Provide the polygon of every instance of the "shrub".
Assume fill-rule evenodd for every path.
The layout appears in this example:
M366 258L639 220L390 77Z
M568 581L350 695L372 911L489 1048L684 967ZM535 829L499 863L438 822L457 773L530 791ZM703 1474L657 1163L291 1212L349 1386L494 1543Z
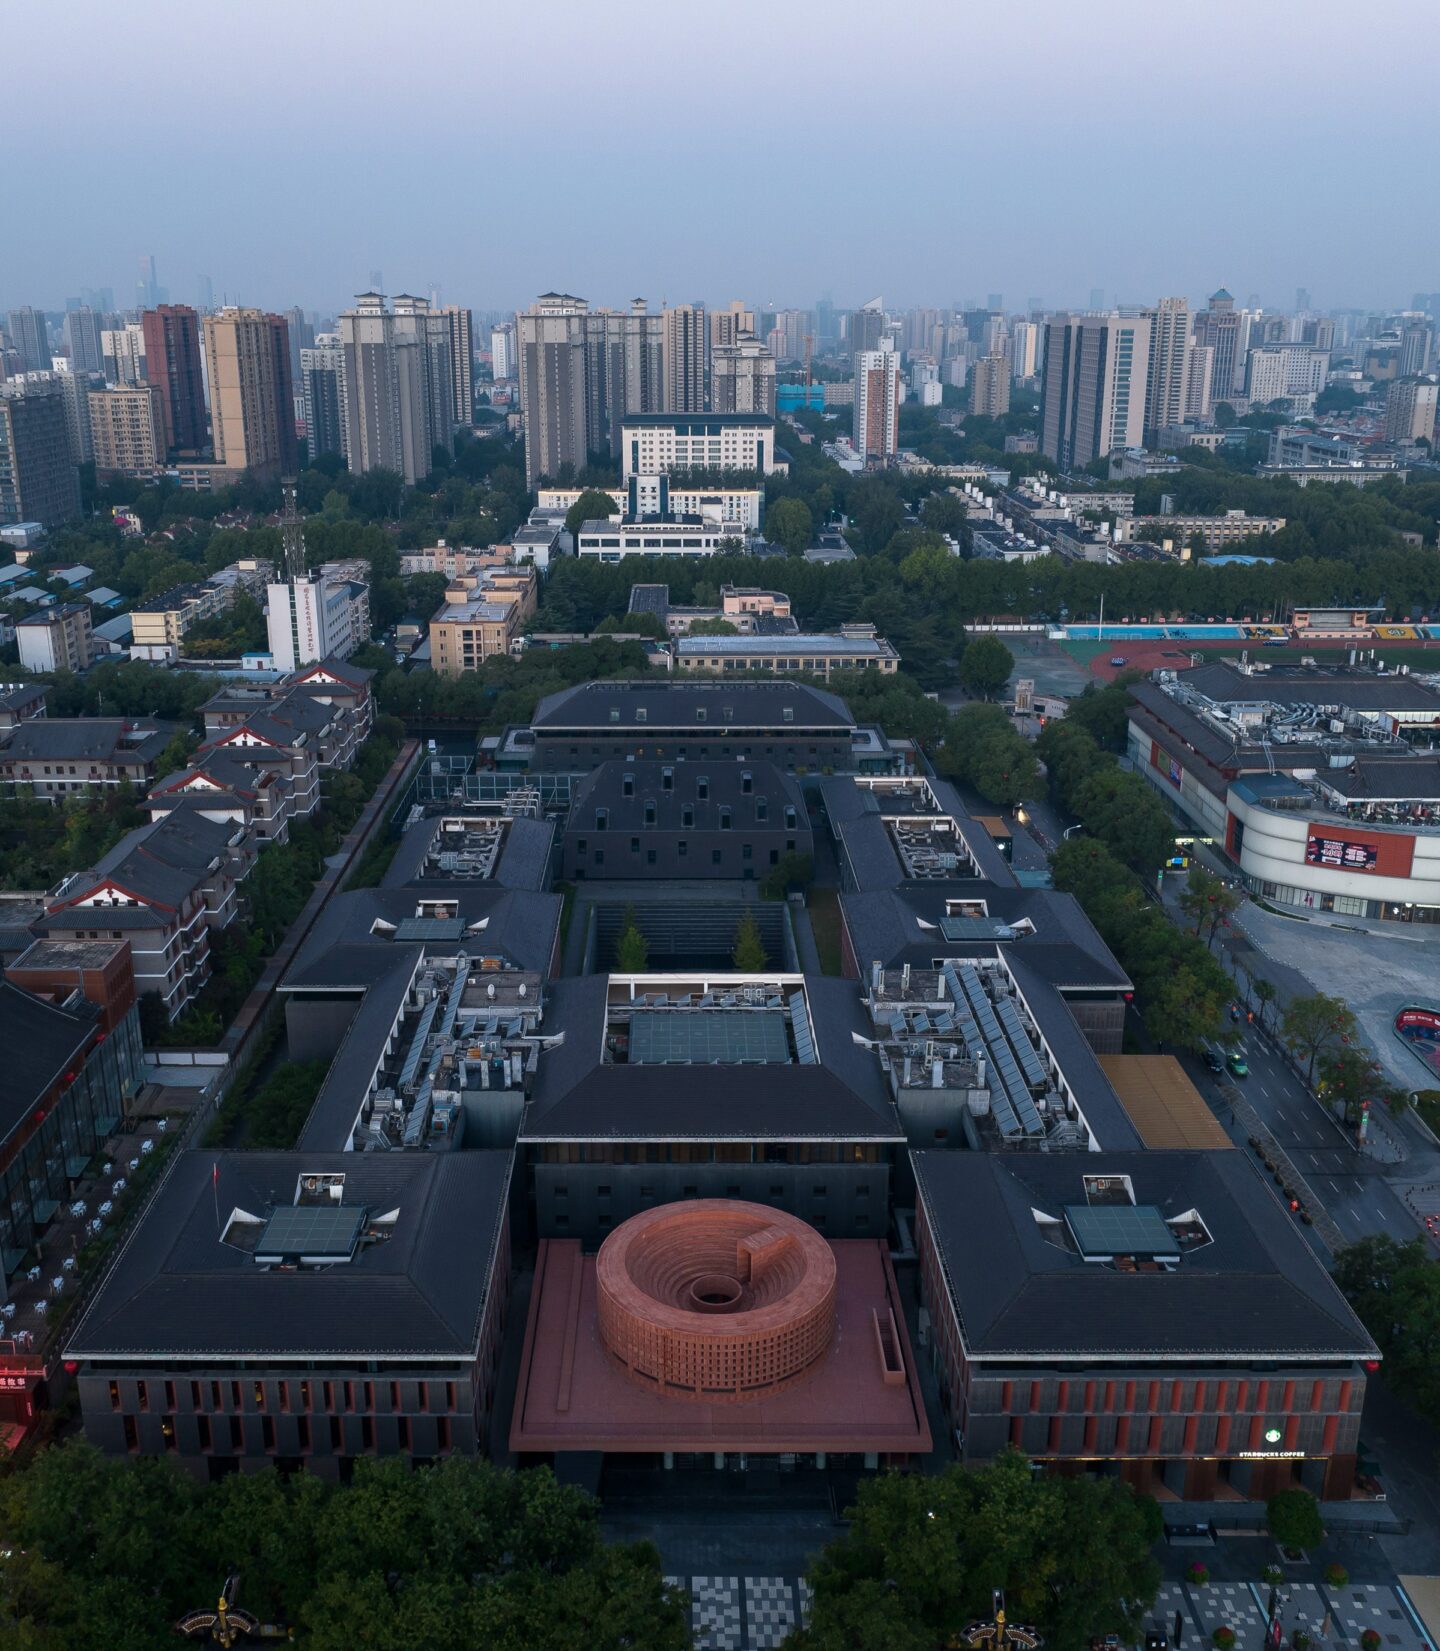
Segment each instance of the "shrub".
M1281 1583L1284 1579L1283 1569L1278 1565L1272 1563L1266 1565L1262 1571L1262 1580L1265 1584L1273 1586Z
M1328 1585L1335 1588L1342 1588L1348 1584L1349 1578L1347 1569L1339 1563L1333 1562L1327 1566L1325 1573L1325 1580Z
M1363 1651L1379 1651L1382 1643L1382 1637L1378 1630L1367 1628L1361 1633L1360 1642Z
M1236 1633L1230 1626L1221 1626L1214 1630L1212 1637L1212 1642L1217 1651L1232 1651L1236 1643Z
M1311 1644L1311 1636L1307 1630L1298 1627L1292 1632L1291 1643L1295 1651L1307 1651Z
M1187 1577L1191 1583L1198 1586L1203 1585L1209 1581L1209 1573L1208 1568L1198 1560L1192 1562L1188 1568Z

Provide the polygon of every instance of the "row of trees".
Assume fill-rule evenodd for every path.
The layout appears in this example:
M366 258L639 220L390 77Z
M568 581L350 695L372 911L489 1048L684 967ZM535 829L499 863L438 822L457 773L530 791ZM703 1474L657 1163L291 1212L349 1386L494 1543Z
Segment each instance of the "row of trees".
M1382 1352L1386 1385L1431 1421L1440 1423L1440 1270L1431 1258L1426 1239L1418 1236L1404 1244L1385 1234L1361 1240L1341 1251L1333 1276Z
M212 1604L230 1573L240 1573L239 1603L263 1621L285 1623L311 1651L470 1651L480 1645L499 1651L688 1651L690 1636L685 1596L666 1584L653 1546L602 1541L596 1502L581 1490L558 1484L547 1468L514 1473L465 1457L416 1471L399 1460L357 1462L353 1486L330 1487L312 1475L238 1474L202 1486L165 1461L110 1461L80 1441L43 1451L26 1469L0 1477L0 1632L8 1651L146 1651L175 1642L173 1623L187 1611Z

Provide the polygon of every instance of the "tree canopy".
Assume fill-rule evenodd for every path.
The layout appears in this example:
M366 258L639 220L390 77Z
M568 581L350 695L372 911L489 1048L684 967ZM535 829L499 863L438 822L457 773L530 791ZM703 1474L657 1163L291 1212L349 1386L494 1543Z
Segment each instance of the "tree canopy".
M1418 1235L1404 1244L1382 1234L1346 1247L1337 1258L1334 1278L1382 1352L1386 1384L1433 1422L1440 1422L1440 1269L1429 1256L1427 1241Z
M960 662L960 677L963 684L972 691L991 698L1005 687L1014 668L1014 656L1000 639L993 635L982 635L968 640Z
M314 1651L474 1651L570 1651L578 1643L604 1651L689 1651L689 1622L684 1599L665 1585L653 1547L602 1542L594 1500L540 1468L516 1474L467 1457L416 1470L399 1460L357 1461L353 1486L328 1486L312 1475L238 1474L201 1486L165 1460L109 1460L81 1441L43 1450L29 1467L0 1479L0 1525L7 1537L0 1563L0 1617L14 1651L146 1651L173 1642L172 1623L188 1609L211 1603L232 1570L241 1574L239 1603L265 1620L285 1622Z
M1158 1508L1119 1481L1034 1477L1025 1458L1009 1451L985 1468L971 1471L955 1465L935 1476L885 1474L862 1482L849 1529L824 1549L810 1568L814 1599L810 1623L790 1641L798 1651L926 1651L952 1643L965 1624L990 1612L993 1588L1004 1588L1010 1619L1035 1626L1051 1647L1080 1647L1111 1632L1134 1644L1159 1584L1159 1569L1149 1551L1161 1533Z

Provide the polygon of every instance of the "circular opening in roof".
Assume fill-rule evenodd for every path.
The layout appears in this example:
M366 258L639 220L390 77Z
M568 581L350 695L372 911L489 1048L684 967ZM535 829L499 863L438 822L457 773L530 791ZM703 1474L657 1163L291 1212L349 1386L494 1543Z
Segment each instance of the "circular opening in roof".
M693 1310L705 1313L720 1313L734 1311L741 1302L743 1291L738 1279L721 1274L707 1274L696 1278L688 1287L688 1305Z

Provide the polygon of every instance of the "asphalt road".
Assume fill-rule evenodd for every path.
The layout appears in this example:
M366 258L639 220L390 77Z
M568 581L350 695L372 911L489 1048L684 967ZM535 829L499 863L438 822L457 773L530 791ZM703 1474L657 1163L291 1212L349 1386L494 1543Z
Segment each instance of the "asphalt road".
M1348 1131L1340 1127L1316 1100L1310 1097L1296 1076L1263 1036L1247 1027L1244 1047L1249 1076L1235 1081L1347 1239L1357 1240L1373 1233L1388 1233L1400 1240L1415 1237L1418 1224L1386 1180L1386 1167L1368 1158L1353 1146ZM1193 1063L1192 1073L1214 1105L1214 1079L1200 1063Z

